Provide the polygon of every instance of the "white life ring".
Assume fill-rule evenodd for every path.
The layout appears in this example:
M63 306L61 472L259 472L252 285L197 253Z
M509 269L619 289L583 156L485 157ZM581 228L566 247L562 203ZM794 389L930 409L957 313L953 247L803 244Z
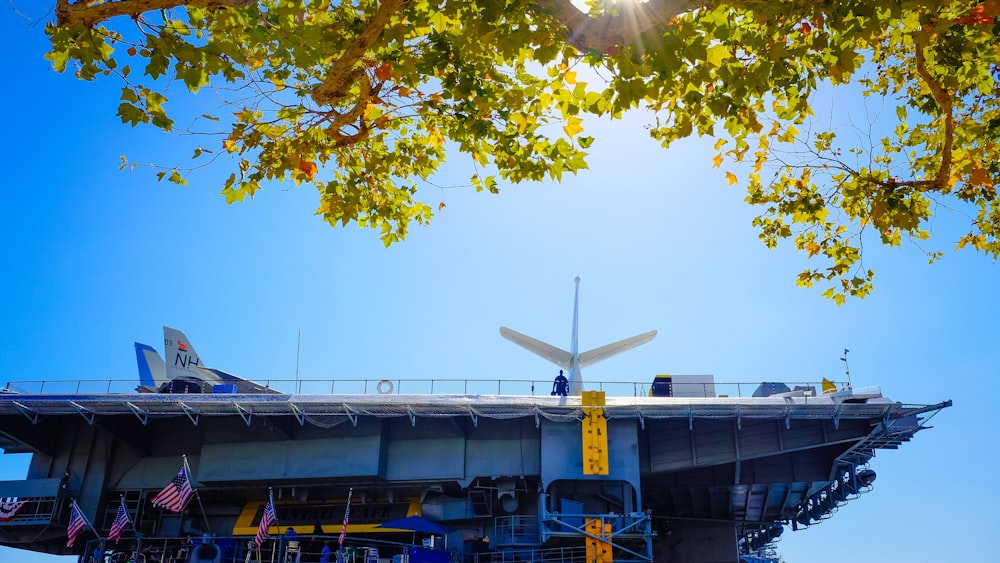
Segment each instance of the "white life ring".
M377 390L379 394L391 394L394 389L394 384L389 380L382 380L378 383Z

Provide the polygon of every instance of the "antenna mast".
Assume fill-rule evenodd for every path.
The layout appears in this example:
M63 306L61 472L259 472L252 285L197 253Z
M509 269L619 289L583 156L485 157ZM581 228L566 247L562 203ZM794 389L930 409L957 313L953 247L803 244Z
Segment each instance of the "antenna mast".
M298 330L297 344L296 359L295 380L298 381L299 371L300 352L301 344L301 329Z
M844 362L846 375L848 382L848 387L852 389L853 387L851 381L851 377L849 369L848 360L848 356L849 350L845 348L843 357L839 359Z

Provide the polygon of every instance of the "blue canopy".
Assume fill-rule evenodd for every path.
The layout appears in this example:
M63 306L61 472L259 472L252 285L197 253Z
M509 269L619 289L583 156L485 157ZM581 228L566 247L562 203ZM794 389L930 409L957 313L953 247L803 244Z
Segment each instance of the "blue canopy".
M452 530L438 523L416 515L414 515L381 524L375 527L381 528L394 529L426 533L440 535L448 535Z

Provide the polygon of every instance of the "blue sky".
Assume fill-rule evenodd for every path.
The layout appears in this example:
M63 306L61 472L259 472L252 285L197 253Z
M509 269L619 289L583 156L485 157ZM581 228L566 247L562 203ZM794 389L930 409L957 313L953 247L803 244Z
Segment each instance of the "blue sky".
M769 251L757 240L741 188L727 187L722 170L711 168L711 140L687 141L665 151L646 137L640 114L612 124L584 123L597 137L588 171L560 183L506 187L499 196L428 187L420 193L432 206L448 206L427 228L414 228L406 242L384 250L376 232L349 227L334 230L312 215L318 201L312 188L272 185L250 203L227 206L219 193L222 169L196 174L186 188L157 182L150 171L119 171L121 154L141 162L183 163L192 149L189 140L122 125L115 116L119 83L85 83L49 70L43 31L8 7L0 12L8 68L0 99L7 110L0 229L4 274L0 279L0 380L135 378L134 340L162 347L162 325L184 329L208 364L253 379L294 378L298 334L300 379L367 378L552 379L553 367L498 336L501 324L563 347L569 344L574 276L581 276L580 345L584 350L655 328L660 333L652 343L584 371L590 381L648 381L657 373L712 373L717 382L801 381L843 377L842 350L848 348L854 386L879 385L888 397L906 403L956 402L899 451L880 451L871 466L879 473L874 490L817 526L785 535L778 547L788 563L912 561L992 561L1000 549L992 515L1000 500L987 454L999 445L994 387L997 382L998 266L966 250L929 267L918 249L866 247L866 266L877 270L875 294L838 308L814 291L795 288L793 277L810 263L787 247ZM962 223L944 216L933 227L944 234L927 247L951 250ZM1 456L0 479L23 479L26 460L20 456ZM441 185L465 183L472 170L457 157L438 180ZM1 548L0 559L29 562L60 560ZM45 19L43 11L23 3L28 16Z

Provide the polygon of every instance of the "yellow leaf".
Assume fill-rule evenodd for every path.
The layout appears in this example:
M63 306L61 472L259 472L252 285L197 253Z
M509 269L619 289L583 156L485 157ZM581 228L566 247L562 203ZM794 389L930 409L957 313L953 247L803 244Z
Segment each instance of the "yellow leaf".
M315 214L318 215L328 216L333 214L335 210L336 206L333 197L322 197L319 207L317 209Z
M713 159L713 167L717 168L722 165L723 159L722 155L721 153L716 155Z
M718 150L727 143L727 139L718 139L714 146L714 150Z
M715 67L720 67L723 61L731 57L731 55L728 48L721 44L715 44L707 49L707 54L706 59L708 63Z
M438 208L439 212L443 210L446 206L444 202L440 202Z
M726 172L726 176L728 183L728 185L732 185L737 184L738 180L736 176L736 175L731 172Z
M583 127L581 126L582 120L581 118L573 116L569 116L566 121L566 125L564 127L564 131L566 132L567 136L571 138L577 134L583 131Z
M781 134L777 139L782 142L789 143L794 142L796 135L800 132L793 125L789 125L785 133Z
M576 71L566 71L564 77L565 83L570 84L576 84Z

